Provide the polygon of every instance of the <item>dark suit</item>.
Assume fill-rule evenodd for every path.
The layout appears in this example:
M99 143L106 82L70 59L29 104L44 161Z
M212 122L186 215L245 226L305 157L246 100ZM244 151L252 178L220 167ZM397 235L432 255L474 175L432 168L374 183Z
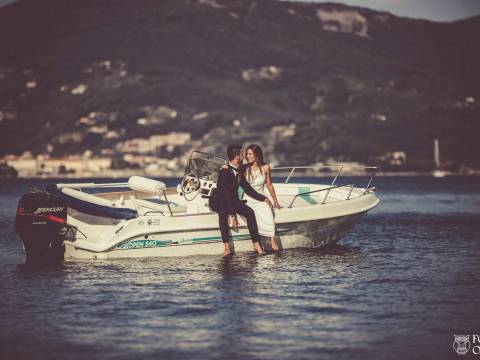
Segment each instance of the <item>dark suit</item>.
M219 214L219 224L223 242L227 244L230 240L228 221L228 216L233 215L238 213L246 218L248 228L253 242L259 242L260 238L254 211L239 199L238 192L239 187L242 187L246 194L259 201L265 201L265 197L254 190L247 181L245 177L245 167L241 166L238 171L229 165L228 169L221 169L218 177L215 198L211 204L212 209Z

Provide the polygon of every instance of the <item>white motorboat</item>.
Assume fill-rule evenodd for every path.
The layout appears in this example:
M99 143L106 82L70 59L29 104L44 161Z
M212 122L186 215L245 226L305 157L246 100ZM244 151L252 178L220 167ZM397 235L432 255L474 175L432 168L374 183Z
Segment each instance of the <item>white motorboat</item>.
M219 168L226 163L224 159L194 150L191 156L180 184L176 187L168 188L160 181L136 176L132 177L125 183L61 183L48 186L44 191L34 190L27 193L19 200L16 219L16 229L22 239L27 256L31 259L97 259L222 254L223 248L218 223L218 215L210 210L207 200L215 187ZM353 184L338 184L339 179L344 167L338 164L338 171L330 184L296 183L289 182L296 171L313 167L285 167L272 169L288 175L284 182L273 183L282 209L275 211L276 233L277 242L282 249L324 247L335 243L345 235L363 215L379 203L374 188L370 186L378 169L374 167L364 168L372 172L366 187L357 187ZM240 227L231 231L231 247L234 252L252 251L252 244L245 221L240 217ZM268 242L264 242L265 248L269 249Z

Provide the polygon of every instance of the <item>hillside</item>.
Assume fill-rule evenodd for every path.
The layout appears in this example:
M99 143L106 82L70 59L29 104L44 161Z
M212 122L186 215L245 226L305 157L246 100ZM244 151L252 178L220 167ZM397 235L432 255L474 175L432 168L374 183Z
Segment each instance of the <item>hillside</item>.
M443 159L454 165L478 165L480 148L476 135L480 128L480 70L479 17L448 24L400 18L390 14L333 4L292 3L276 1L166 0L84 0L77 2L58 0L22 0L0 9L0 155L29 151L54 155L79 154L89 149L96 155L122 156L117 145L130 139L174 132L189 132L198 148L220 152L228 142L257 142L266 148L269 158L303 164L333 159L345 161L381 162L387 152L404 151L410 168L431 167L433 138L440 138ZM166 157L179 155L190 148L186 146L175 149L158 148L152 154Z

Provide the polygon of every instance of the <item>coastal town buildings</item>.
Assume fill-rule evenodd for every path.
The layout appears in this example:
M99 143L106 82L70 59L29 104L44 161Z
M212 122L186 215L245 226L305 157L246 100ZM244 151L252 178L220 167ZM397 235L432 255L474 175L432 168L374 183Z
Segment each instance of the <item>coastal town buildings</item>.
M76 154L60 157L54 157L49 154L42 154L34 155L28 151L19 156L9 154L0 160L17 171L19 177L120 177L129 176L133 174L155 176L182 176L181 172L191 151L200 144L196 141L192 141L189 133L174 132L166 134L153 135L148 138L135 138L120 142L113 149L104 149L101 154L95 155L90 149L81 154Z

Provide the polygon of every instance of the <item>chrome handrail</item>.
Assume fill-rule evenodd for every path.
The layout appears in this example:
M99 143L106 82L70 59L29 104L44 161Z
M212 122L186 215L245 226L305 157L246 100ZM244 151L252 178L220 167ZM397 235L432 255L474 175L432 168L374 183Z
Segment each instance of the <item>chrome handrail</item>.
M297 168L298 169L312 169L316 170L320 167L316 166L289 166L287 167L274 167L270 170L272 171L283 170L291 170L284 183L286 184L289 180ZM335 165L331 167L336 167L336 165Z
M58 189L65 188L83 189L84 188L119 188L128 187L128 183L58 183L56 185Z
M377 170L374 174L380 172L380 168L377 166L350 165L350 164L339 164L335 165L326 165L304 166L296 166L276 167L271 168L272 171L287 170L291 171L290 172L285 181L286 184L297 169L310 169L318 171L321 169L332 168L339 168L343 169L348 168L356 169L371 170Z
M322 204L324 204L330 192L330 190L343 187L351 187L347 200L348 200L350 196L354 186L354 184L350 184L346 185L339 185L331 186L327 188L310 191L302 193L296 194L290 203L288 207L289 208L291 208L296 199L300 196L318 192L327 191L327 193L322 202Z
M340 175L343 170L343 166L341 166L335 177L330 185L331 187L334 186L337 179ZM325 204L326 201L330 192L330 189L329 189L326 194L322 202L322 204Z
M370 178L370 179L365 189L365 194L369 192L371 183L372 183L373 179L381 170L380 168L376 168L378 169L374 172Z
M381 170L381 168L377 166L350 165L348 164L338 164L336 165L326 165L304 166L297 166L279 167L275 167L270 170L274 171L289 170L289 173L284 182L284 184L287 184L297 169L311 169L317 171L321 169L330 168L330 169L339 168L339 169L330 185L334 186L338 178L345 168L359 169L368 170L375 170L370 177L365 189L365 193L369 193L371 182L372 184L373 179ZM327 193L322 203L324 203L328 197L328 193ZM353 192L353 186L351 190Z
M349 200L352 193L354 189L354 184L352 184L349 192L347 196L346 200Z
M173 214L173 212L171 208L170 203L168 199L164 188L162 191L162 192L167 204L168 209L169 209L170 215L171 217L175 216ZM159 197L159 194L156 195Z

